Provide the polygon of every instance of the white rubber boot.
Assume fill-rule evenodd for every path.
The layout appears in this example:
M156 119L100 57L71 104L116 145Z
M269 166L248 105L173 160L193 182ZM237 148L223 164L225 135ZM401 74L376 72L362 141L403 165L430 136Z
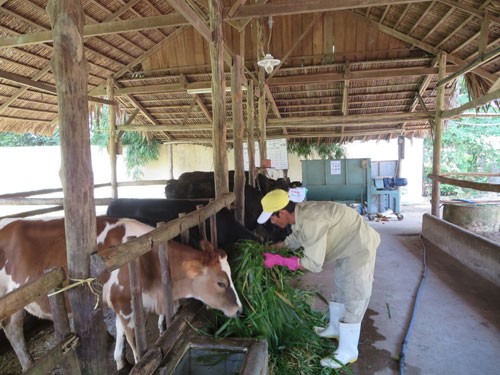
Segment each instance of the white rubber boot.
M329 324L326 328L324 327L314 327L314 332L321 337L334 338L338 339L339 335L339 322L344 316L345 312L345 308L344 304L335 302L329 302L329 313L330 317Z
M346 323L339 323L339 345L332 358L325 358L321 360L321 366L336 369L340 368L344 365L355 362L358 357L358 345L360 334L361 323L350 324Z

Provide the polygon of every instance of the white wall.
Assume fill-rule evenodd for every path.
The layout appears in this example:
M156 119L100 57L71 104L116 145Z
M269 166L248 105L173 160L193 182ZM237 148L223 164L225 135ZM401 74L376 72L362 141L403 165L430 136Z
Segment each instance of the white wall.
M0 147L0 194L5 194L17 192L61 187L59 173L61 158L59 146L45 146L43 147ZM408 179L408 186L401 188L401 204L421 203L423 143L422 139L407 140L406 144L405 157L401 167L401 176ZM178 178L182 172L197 170L204 171L213 171L213 148L200 145L172 145L173 151L173 177ZM348 158L370 158L374 160L397 160L398 148L396 139L389 142L385 141L356 142L346 145ZM170 179L170 165L168 145L161 145L159 159L143 168L143 180L149 180ZM106 150L92 146L92 162L94 177L94 183L105 183L110 181L110 163ZM119 188L119 197L164 197L164 186ZM295 155L289 155L289 166L288 175L291 180L302 180L302 172L300 159ZM117 168L118 182L132 180L127 174L123 156L119 156ZM110 188L102 188L95 191L95 197L110 197ZM228 154L228 169L234 169L234 154L231 150ZM281 171L269 170L271 177L281 176ZM19 206L15 212L41 207L26 208L26 206ZM0 206L0 217L4 211L6 207Z

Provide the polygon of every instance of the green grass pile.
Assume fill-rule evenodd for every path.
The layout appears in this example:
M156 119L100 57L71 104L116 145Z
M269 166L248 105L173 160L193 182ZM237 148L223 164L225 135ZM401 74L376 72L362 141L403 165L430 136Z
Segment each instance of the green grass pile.
M335 374L335 370L321 368L320 359L333 353L337 341L318 337L312 330L315 325L325 325L325 313L312 310L310 302L316 295L315 291L304 291L291 286L291 279L298 274L290 271L285 267L265 268L263 264L263 252L274 252L286 256L290 256L286 249L272 249L251 241L238 244L238 255L234 255L231 260L233 273L233 279L243 305L244 311L242 317L229 319L219 312L215 315L212 328L216 337L242 337L266 339L269 347L269 375L287 375L291 374L312 375Z

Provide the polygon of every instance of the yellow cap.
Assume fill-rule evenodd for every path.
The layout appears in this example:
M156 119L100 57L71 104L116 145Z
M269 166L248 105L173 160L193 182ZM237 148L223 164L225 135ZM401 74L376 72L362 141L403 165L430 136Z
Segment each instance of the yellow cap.
M288 205L289 201L289 197L288 193L284 190L280 189L275 189L264 196L261 201L263 211L256 221L260 224L263 224L271 217L273 213L280 210L284 208Z

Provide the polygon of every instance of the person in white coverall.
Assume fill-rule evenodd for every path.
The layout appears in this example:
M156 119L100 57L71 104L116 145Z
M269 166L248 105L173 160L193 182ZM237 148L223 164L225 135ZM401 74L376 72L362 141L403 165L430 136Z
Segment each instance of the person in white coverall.
M287 192L277 188L265 195L261 201L263 212L257 220L261 225L270 219L273 224L283 228L290 224L293 232L282 242L275 243L272 247L287 247L293 250L303 247L303 257L284 257L277 254L264 253L264 265L269 268L276 266L285 266L292 270L303 269L313 272L320 272L327 263L334 263L333 279L334 289L329 306L329 323L326 328L314 327L315 331L319 336L338 339L338 346L332 357L321 359L322 367L339 368L357 360L361 323L367 309L372 290L376 251L380 243L380 235L366 223L361 215L351 207L330 201L309 201L298 203L291 201Z

